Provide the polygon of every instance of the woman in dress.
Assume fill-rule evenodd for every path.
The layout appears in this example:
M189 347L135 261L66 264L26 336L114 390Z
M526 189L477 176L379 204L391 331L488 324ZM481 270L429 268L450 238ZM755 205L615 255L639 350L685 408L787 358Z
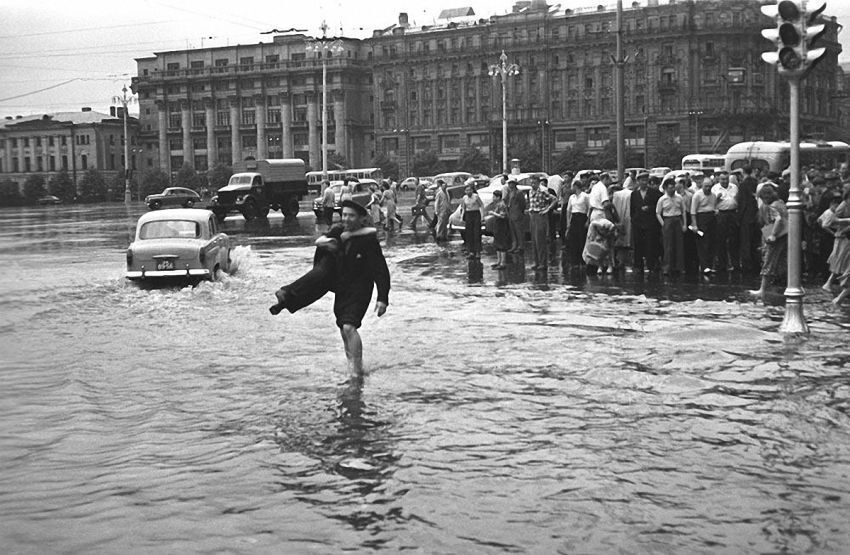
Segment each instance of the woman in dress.
M573 192L567 203L567 230L566 241L568 262L575 267L583 264L582 254L584 250L587 235L588 215L590 210L589 203L589 198L580 180L576 180L572 185Z
M396 199L395 194L389 186L388 184L384 183L382 187L383 191L382 196L382 202L385 212L386 224L388 231L394 231L394 226L396 222ZM398 229L401 229L400 224Z
M370 185L370 189L371 195L369 203L365 206L370 213L372 219L373 225L383 227L384 222L383 219L383 213L381 209L381 204L384 196L378 190L376 185Z
M499 189L493 192L493 207L491 213L494 217L493 222L493 235L494 239L493 243L497 256L497 262L491 266L496 269L502 269L506 268L506 254L511 246L511 241L510 232L508 226L508 214L507 207L502 198L502 193Z
M765 209L761 211L763 244L762 249L762 259L761 282L760 289L749 292L756 296L763 297L771 283L775 280L785 275L787 268L788 243L787 239L788 225L788 212L785 204L779 197L775 188L771 185L765 184L758 193Z
M461 214L462 218L465 223L465 232L464 237L469 258L479 258L481 250L481 224L483 209L483 203L475 191L473 185L466 185L465 194L461 201Z

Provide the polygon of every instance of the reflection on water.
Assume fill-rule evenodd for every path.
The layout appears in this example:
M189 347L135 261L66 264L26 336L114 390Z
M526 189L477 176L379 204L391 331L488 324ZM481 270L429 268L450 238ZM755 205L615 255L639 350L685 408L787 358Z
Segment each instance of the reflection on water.
M463 258L459 240L441 247L407 230L387 236L385 249L393 278L389 311L380 320L370 310L361 329L369 375L350 381L329 297L295 314L268 315L274 290L310 268L314 237L325 230L309 216L253 224L229 217L223 228L237 241L238 271L216 283L148 289L127 285L121 277L129 227L127 213L119 208L66 207L47 216L35 210L0 212L0 248L14 272L0 275L0 373L0 537L7 552L370 551L587 553L844 552L850 543L850 467L850 386L848 382L850 311L830 307L829 296L813 287L805 299L811 337L788 342L776 333L783 311L781 304L755 304L744 293L749 277L665 281L658 276L587 276L553 262L546 272L534 274L520 255L511 255L504 271L489 267L496 257L486 249L480 261Z

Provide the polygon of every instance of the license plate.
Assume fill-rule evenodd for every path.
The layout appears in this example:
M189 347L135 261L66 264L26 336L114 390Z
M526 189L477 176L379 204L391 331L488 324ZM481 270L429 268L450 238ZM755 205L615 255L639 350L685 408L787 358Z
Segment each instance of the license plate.
M175 266L174 265L174 261L170 260L162 260L157 263L157 270L173 270Z

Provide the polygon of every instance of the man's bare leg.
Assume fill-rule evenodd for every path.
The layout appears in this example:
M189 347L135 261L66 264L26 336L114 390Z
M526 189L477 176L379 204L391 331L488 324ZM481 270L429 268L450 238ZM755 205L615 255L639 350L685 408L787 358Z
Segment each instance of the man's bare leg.
M355 376L363 376L362 355L362 341L357 328L349 324L344 324L341 329L341 333L343 340L349 368L349 373Z

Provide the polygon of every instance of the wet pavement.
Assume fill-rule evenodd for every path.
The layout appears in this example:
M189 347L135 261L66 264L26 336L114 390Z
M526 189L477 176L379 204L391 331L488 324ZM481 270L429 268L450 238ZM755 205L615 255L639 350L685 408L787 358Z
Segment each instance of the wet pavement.
M306 271L313 257L312 240L323 230L308 212L289 222L273 215L266 223L228 218L223 230L235 239L238 270L220 281L192 287L140 288L123 281L124 252L142 206L51 207L0 211L0 337L3 383L0 396L0 541L7 552L321 552L417 549L426 552L633 552L637 553L846 552L850 545L850 348L850 309L831 307L828 295L811 283L805 302L811 337L788 341L776 332L784 314L781 294L755 304L745 293L758 279L739 275L669 281L656 277L607 276L590 279L554 264L538 275L516 258L505 271L494 271L488 245L480 264L463 258L459 240L438 247L424 230L383 238L393 283L387 316L367 315L362 331L368 375L362 383L350 383L329 297L294 315L269 316L274 290Z

